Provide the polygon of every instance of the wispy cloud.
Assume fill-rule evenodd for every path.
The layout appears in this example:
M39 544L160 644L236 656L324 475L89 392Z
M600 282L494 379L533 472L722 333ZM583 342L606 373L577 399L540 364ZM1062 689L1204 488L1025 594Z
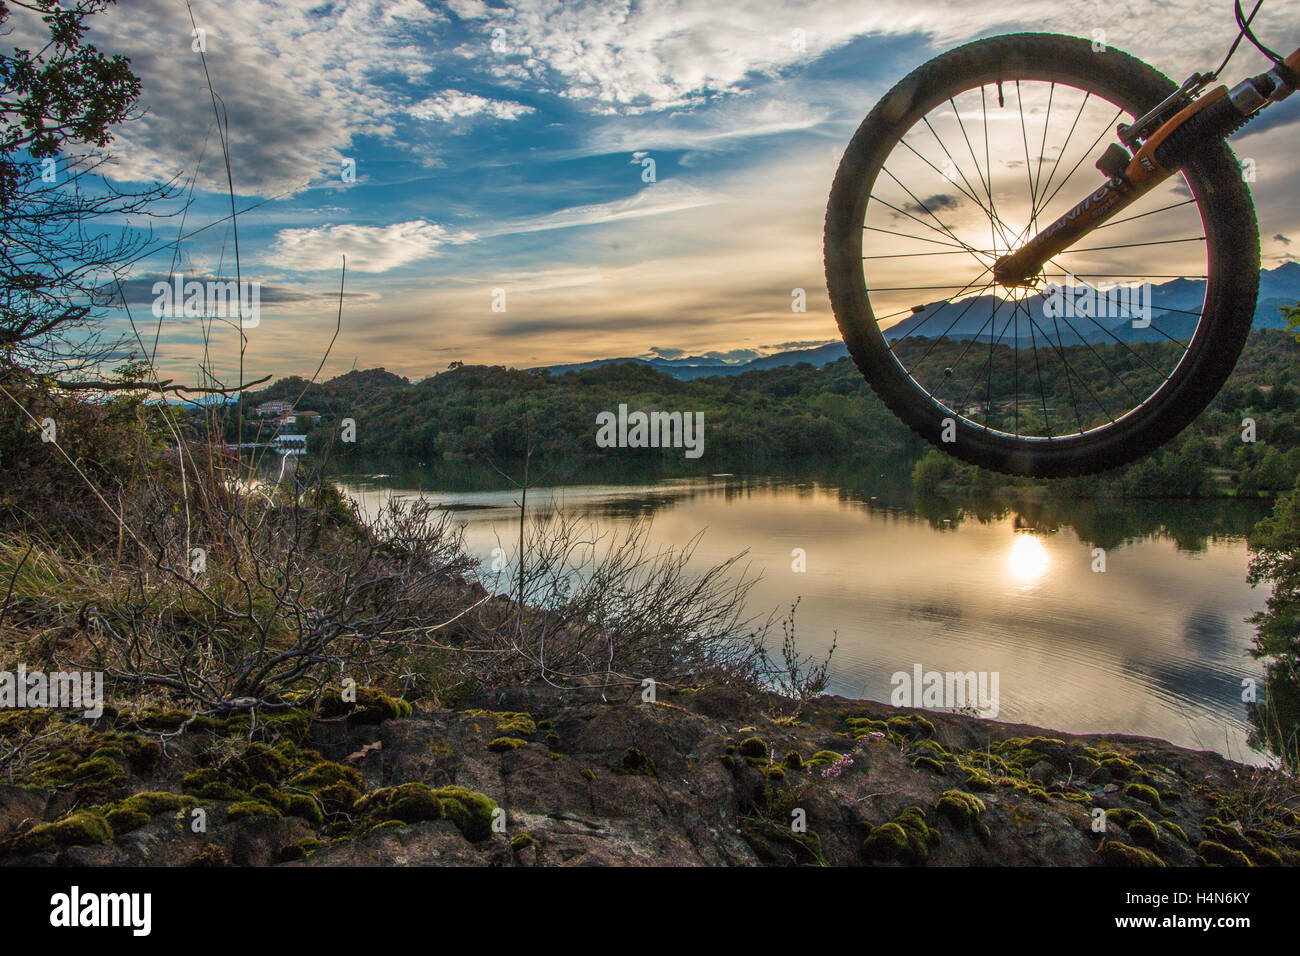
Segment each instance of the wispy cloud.
M457 90L447 90L414 105L409 112L417 119L436 120L447 122L464 119L483 118L503 120L512 120L536 111L533 107L512 101L491 99L470 93L464 93Z
M616 223L622 221L662 215L708 206L724 201L724 197L704 189L682 182L664 182L650 185L629 197L607 202L576 206L539 216L504 220L482 231L483 236L518 234Z
M422 220L414 220L380 227L359 225L328 225L314 228L281 230L274 239L265 260L269 266L294 271L337 270L345 255L349 272L382 273L437 254L446 244L472 241L475 237L468 233L453 233L440 225Z

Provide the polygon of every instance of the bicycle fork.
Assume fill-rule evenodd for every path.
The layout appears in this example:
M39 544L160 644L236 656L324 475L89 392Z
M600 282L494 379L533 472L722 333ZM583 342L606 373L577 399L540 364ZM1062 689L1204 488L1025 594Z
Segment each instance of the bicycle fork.
M1015 251L999 257L992 270L996 281L1006 286L1032 286L1046 263L1177 172L1198 145L1228 137L1268 106L1288 97L1300 84L1300 48L1270 71L1243 81L1231 90L1222 85L1194 99L1210 79L1196 73L1175 93L1131 125L1121 125L1117 132L1124 145L1112 143L1095 165L1108 176L1107 182ZM1171 108L1178 111L1166 120Z

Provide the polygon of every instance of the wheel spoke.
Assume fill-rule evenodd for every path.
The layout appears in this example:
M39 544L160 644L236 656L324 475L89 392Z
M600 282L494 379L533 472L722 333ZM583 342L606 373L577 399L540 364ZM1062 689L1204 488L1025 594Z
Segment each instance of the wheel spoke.
M1126 110L1095 91L1053 79L1004 76L1000 81L975 85L939 100L875 160L878 180L869 185L861 254L865 292L888 308L875 322L901 331L886 335L884 345L917 395L974 426L1011 439L1057 444L1095 431L1119 426L1122 419L1164 390L1204 324L1203 309L1153 305L1152 284L1177 278L1205 282L1209 271L1196 257L1210 243L1194 199L1174 192L1187 178L1164 184L1142 200L1147 204L1099 226L1113 231L1062 250L1021 286L1000 286L992 275L995 260L1017 249L1059 214L1057 204ZM1048 309L1044 282L1070 282L1092 307ZM1015 86L1014 112L1006 94Z

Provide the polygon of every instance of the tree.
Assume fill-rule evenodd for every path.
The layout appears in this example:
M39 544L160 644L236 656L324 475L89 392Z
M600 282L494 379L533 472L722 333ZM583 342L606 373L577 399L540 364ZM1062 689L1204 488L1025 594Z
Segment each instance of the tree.
M1300 768L1300 752L1297 747L1300 730L1300 483L1295 491L1278 499L1271 516L1260 521L1250 534L1250 556L1248 580L1252 585L1271 583L1274 587L1265 609L1251 618L1257 630L1251 655L1265 662L1265 691L1260 702L1248 703L1247 710L1255 730L1254 739L1265 745L1293 772Z
M116 282L151 240L137 231L114 231L96 225L148 213L155 201L171 194L167 183L128 193L111 184L102 174L113 126L127 119L141 89L126 57L105 55L85 40L88 18L116 0L78 0L61 8L55 0L0 0L0 30L13 34L15 15L43 22L49 39L37 50L18 48L0 55L0 382L22 371L59 377L94 368L116 351L121 342L103 340L96 322L116 290Z
M1278 308L1286 322L1286 328L1289 331L1298 333L1295 336L1297 342L1300 342L1300 332L1296 332L1300 327L1300 304L1292 306L1285 306Z

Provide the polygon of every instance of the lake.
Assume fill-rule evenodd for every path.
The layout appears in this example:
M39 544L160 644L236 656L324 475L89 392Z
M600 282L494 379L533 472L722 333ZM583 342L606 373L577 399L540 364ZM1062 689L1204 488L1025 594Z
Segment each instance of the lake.
M784 613L800 598L796 621L800 651L821 659L836 635L830 693L888 701L896 671L985 672L998 674L998 719L1080 733L1119 732L1158 737L1256 764L1264 759L1250 748L1242 682L1262 677L1262 668L1248 655L1254 628L1245 619L1264 607L1268 591L1248 586L1246 532L1270 508L1266 502L1024 501L977 505L913 501L907 481L888 474L869 482L840 475L824 478L715 476L657 480L644 484L584 484L528 490L528 510L556 505L612 530L639 518L652 517L651 539L659 547L681 547L703 530L693 561L701 570L745 550L750 569L763 577L749 597L752 614ZM465 523L468 548L486 562L498 546L509 552L518 532L518 493L511 489L438 491L408 477L344 480L340 483L369 514L389 496L425 496Z

